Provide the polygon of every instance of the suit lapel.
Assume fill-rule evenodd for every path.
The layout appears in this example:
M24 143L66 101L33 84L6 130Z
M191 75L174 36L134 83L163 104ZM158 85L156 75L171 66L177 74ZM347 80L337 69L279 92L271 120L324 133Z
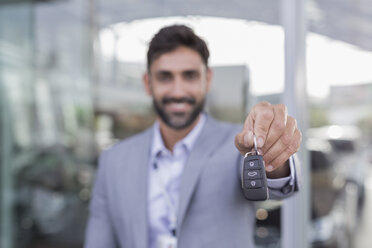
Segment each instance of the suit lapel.
M177 230L180 231L186 212L200 176L203 169L208 162L208 160L219 144L219 140L221 137L217 131L218 127L218 123L212 118L209 115L207 121L203 129L190 154L187 162L185 166L181 181L180 192L178 221Z
M140 147L137 147L138 154L136 154L133 168L133 172L130 179L133 184L130 190L133 202L132 209L135 213L132 217L132 221L134 228L133 232L135 243L135 247L147 247L148 243L148 176L148 170L150 149L153 132L152 133L153 128L151 126L144 134Z

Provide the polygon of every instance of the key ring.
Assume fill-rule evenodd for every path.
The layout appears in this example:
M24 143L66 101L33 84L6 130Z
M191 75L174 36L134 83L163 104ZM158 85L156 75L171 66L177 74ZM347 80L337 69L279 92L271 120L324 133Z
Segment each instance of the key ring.
M255 151L259 156L259 153L257 147L257 143L256 136L257 135L253 134L254 146Z
M255 151L253 152L247 152L244 157L244 158L250 155L260 155L260 154L257 147L257 141L256 136L257 135L253 134L254 148Z

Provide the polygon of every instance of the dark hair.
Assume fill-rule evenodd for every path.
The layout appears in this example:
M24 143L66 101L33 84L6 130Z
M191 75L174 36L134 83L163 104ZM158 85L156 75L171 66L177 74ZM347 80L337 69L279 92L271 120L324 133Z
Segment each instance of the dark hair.
M165 53L170 52L181 46L185 46L196 51L201 57L205 65L208 66L209 51L206 44L204 40L197 36L192 29L184 25L172 25L160 29L158 33L154 36L150 43L149 48L147 54L147 69L150 70L150 67L154 60L155 60Z

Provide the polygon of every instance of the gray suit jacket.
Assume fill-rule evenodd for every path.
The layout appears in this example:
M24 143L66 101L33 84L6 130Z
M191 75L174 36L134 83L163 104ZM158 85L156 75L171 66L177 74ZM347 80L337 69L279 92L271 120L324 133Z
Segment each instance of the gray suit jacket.
M244 198L241 188L240 176L241 156L235 147L234 142L235 135L241 131L241 126L219 122L208 116L207 122L193 148L184 169L181 184L177 232L179 248L245 248L254 247L253 240L255 217L255 211L254 204ZM150 148L153 132L151 128L141 133L123 141L105 152L101 155L90 208L90 216L86 232L85 248L145 248L148 244L148 205L147 183ZM281 198L291 195L295 189L288 188L293 186L288 185L281 190L270 190L270 198Z

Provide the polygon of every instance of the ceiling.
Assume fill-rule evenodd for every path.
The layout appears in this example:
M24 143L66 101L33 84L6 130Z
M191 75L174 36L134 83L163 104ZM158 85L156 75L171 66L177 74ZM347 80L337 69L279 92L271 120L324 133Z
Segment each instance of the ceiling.
M270 24L281 25L281 0L173 0L89 0L83 3L87 8L90 2L95 5L97 20L101 27L105 27L114 23L134 21L140 19L159 17L195 15L245 19L251 21L260 21ZM354 45L365 50L372 51L372 0L304 0L306 4L306 8L308 27L309 31L327 36L333 39L343 41ZM0 0L0 5L4 4L19 3L33 3L38 4L55 3L62 7L67 3L72 6L82 5L81 1L67 0ZM65 18L67 13L61 14L60 18ZM59 16L54 16L51 22ZM81 11L79 8L75 11Z
M281 24L281 10L280 1L276 0L231 0L227 1L223 0L190 0L186 1L178 0L102 0L97 3L96 7L98 14L98 21L101 27L120 22L127 22L139 19L167 16L191 15L210 16L232 18L237 18L264 22L279 25ZM344 41L366 50L372 51L372 0L308 0L306 3L306 12L308 16L308 27L309 31L327 36L333 39Z

